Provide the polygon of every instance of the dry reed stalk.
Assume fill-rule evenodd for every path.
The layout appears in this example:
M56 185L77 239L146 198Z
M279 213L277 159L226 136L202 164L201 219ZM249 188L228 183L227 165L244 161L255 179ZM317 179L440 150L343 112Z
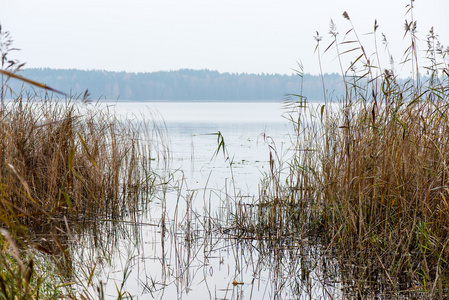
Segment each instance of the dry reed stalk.
M6 161L2 168L3 193L0 202L2 206L2 221L12 217L18 219L37 215L54 216L58 214L67 214L69 209L73 215L87 217L118 216L136 204L140 184L145 181L140 177L143 173L138 162L149 157L149 153L144 153L145 148L140 147L139 128L128 123L123 123L107 112L96 108L81 113L75 103L63 103L39 102L29 99L25 102L21 101L10 103L3 109L3 152Z
M288 105L296 110L289 117L294 127L296 155L287 167L279 165L274 179L269 175L262 188L256 224L239 224L243 227L260 229L259 236L265 233L286 235L319 236L332 245L332 251L340 258L342 274L359 284L358 295L365 293L372 274L383 274L385 278L381 293L415 292L426 291L429 297L445 293L449 288L447 281L449 277L449 252L447 238L449 234L449 72L447 59L449 49L440 45L432 28L427 37L427 78L419 75L416 23L413 19L406 25L406 35L410 36L411 45L405 53L404 64L410 61L412 78L400 79L394 72L394 68L382 69L377 47L372 56L368 54L351 23L348 32L355 36L347 36L349 42L338 42L335 23L331 22L331 44L325 52L336 49L338 57L359 51L353 62L342 74L347 93L341 98L329 101L315 108L301 97L299 102L290 101ZM379 25L375 22L374 37ZM338 47L350 46L350 51ZM362 267L359 262L370 262ZM347 13L343 16L350 21ZM373 294L380 291L371 289Z

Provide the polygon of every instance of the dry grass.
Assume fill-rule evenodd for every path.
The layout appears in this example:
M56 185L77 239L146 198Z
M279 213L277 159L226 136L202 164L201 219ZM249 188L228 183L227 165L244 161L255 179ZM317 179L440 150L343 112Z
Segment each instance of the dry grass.
M31 267L39 261L41 256L47 256L49 261L40 266L40 272L47 265L61 265L60 273L63 278L70 274L71 259L68 250L71 230L76 233L83 223L92 224L99 219L119 220L131 216L140 209L152 191L152 174L150 168L150 145L148 141L142 142L147 128L144 123L136 124L120 121L106 109L79 103L74 99L70 102L59 102L48 99L38 99L33 97L25 99L19 98L5 104L0 112L0 179L0 222L6 233L10 233L20 249L22 259L29 262ZM54 287L60 280L55 272L53 277L45 273L39 273L34 277L26 279L26 269L16 264L17 259L11 255L8 245L13 244L0 236L0 242L3 246L0 255L0 269L5 271L0 273L0 294L10 297L21 295L25 297L35 297L46 290L47 296L55 297L60 296L63 289ZM22 281L30 288L24 293ZM35 240L36 235L44 238Z
M409 9L412 20L406 23L406 36L410 38L410 46L405 52L403 64L410 66L410 79L399 79L393 67L384 70L380 65L379 52L376 48L373 55L368 55L351 23L346 38L351 42L338 41L335 24L331 22L331 43L326 51L336 50L338 58L356 53L350 67L341 69L346 88L346 96L340 99L329 99L321 106L312 105L303 97L287 104L295 131L295 155L286 168L278 159L272 159L272 170L263 186L254 222L250 225L240 221L240 226L255 237L253 228L265 228L258 236L268 232L272 235L276 234L282 238L289 234L317 235L322 237L331 251L339 258L342 278L351 288L347 296L370 297L377 295L427 297L443 297L449 288L449 113L449 72L447 61L449 50L440 45L432 28L427 37L425 77L420 74L418 44L416 25ZM345 49L338 49L349 44L351 51L344 55ZM377 23L375 23L373 37L377 35ZM345 12L344 16L350 23L350 17ZM317 44L322 41L318 35Z
M63 283L73 276L71 268L72 263L68 247L70 240L77 240L71 236L83 223L103 219L117 220L131 216L141 208L141 203L147 200L153 189L150 149L154 149L150 143L151 128L144 122L121 121L106 108L87 103L87 94L77 97L69 96L37 82L19 76L18 70L24 65L7 57L13 49L11 35L0 28L1 79L0 130L0 246L0 298L15 299L60 298L67 291L70 296L70 284L58 287L57 283ZM20 94L15 94L9 89L8 81L17 79L38 89L24 88ZM60 266L58 270L44 271L51 266ZM56 93L63 94L63 99L57 98ZM39 241L36 236L43 237Z
M79 106L72 102L59 103L46 100L42 101L28 99L7 103L2 110L0 154L2 179L0 201L0 221L11 226L11 221L21 224L30 217L36 222L60 214L79 218L120 217L124 212L135 209L139 193L144 189L150 188L148 178L143 177L145 171L149 174L149 154L140 142L138 128L129 123L122 123L106 110L84 108L82 113Z
M446 60L447 50L440 47L432 29L428 36L427 62L431 62L426 68L430 77L422 78L418 72L416 27L412 20L405 29L412 42L405 57L410 60L412 78L405 80L398 79L390 68L375 76L373 72L380 67L371 65L360 43L362 67L360 71L352 71L351 77L343 73L347 88L347 97L340 100L339 110L326 107L323 116L323 143L319 153L320 172L317 176L321 203L320 225L334 244L342 257L355 263L372 261L365 268L376 268L386 275L391 289L395 291L405 288L399 284L401 280L410 283L406 288L427 291L431 294L443 292L447 285L449 251L447 242L449 219L448 158L449 142L448 97L449 85Z

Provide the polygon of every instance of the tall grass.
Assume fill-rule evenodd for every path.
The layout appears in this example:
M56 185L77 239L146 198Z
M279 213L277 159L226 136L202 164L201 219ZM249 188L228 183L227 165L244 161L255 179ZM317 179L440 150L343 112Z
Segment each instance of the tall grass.
M0 117L0 228L0 298L9 299L47 298L60 297L64 286L56 286L71 277L71 258L68 248L71 231L77 231L78 225L100 219L118 220L131 215L141 208L140 203L147 199L153 188L152 172L150 167L152 146L149 140L150 129L145 122L136 123L120 120L107 108L88 103L88 93L77 96L69 96L40 83L20 77L19 72L23 65L9 57L13 49L11 35L0 28L1 75L2 79ZM8 86L9 80L21 80L24 84L22 91L16 95ZM60 266L61 275L48 276L44 270L53 263ZM42 264L42 257L50 260Z
M140 190L149 188L150 178L144 177L149 175L149 145L142 145L139 137L140 129L131 123L123 123L106 110L98 108L94 110L85 107L81 110L75 102L55 103L46 98L41 101L31 98L26 98L7 103L3 109L1 154L2 191L0 198L0 221L8 225L13 223L22 224L31 217L36 222L60 215L65 215L77 218L120 217L122 213L135 208Z
M448 246L449 224L449 74L447 57L449 50L439 43L433 28L428 32L426 52L418 52L417 24L413 17L413 0L407 7L409 21L405 22L405 38L411 42L400 65L410 66L410 78L399 78L393 63L384 69L379 58L383 55L377 48L378 25L375 21L373 33L375 49L370 54L367 46L363 45L347 13L342 14L350 26L343 40L339 40L335 23L331 22L330 33L332 40L325 52L335 50L339 61L346 90L345 96L335 99L326 94L325 104L311 105L304 96L297 101L289 101L290 117L296 133L294 157L286 168L274 158L272 171L262 187L256 227L276 232L282 237L292 233L303 237L313 235L321 237L330 251L339 257L342 272L353 285L350 291L358 297L385 293L402 294L423 292L425 297L443 296L449 289L449 250ZM351 63L344 68L342 61L349 55L354 55ZM388 50L387 38L382 34L382 40ZM424 65L420 67L421 55L425 55ZM322 38L318 35L317 55ZM241 223L242 228L250 228L247 224Z
M319 196L322 204L320 225L334 241L341 255L354 262L374 258L372 265L386 275L394 290L401 289L396 278L401 278L411 284L406 288L424 290L432 292L442 292L442 285L447 286L449 252L447 247L448 225L448 144L448 84L446 58L448 52L435 47L435 36L432 29L428 37L428 64L429 77L423 78L418 71L417 39L415 35L416 23L406 23L406 33L411 37L411 45L406 52L406 59L410 61L412 78L401 80L390 69L374 75L374 70L379 70L379 66L373 66L363 51L362 55L363 64L362 73L351 72L351 76L343 75L347 85L347 97L340 100L340 109L332 110L326 105L322 123L323 129L323 143L319 154Z

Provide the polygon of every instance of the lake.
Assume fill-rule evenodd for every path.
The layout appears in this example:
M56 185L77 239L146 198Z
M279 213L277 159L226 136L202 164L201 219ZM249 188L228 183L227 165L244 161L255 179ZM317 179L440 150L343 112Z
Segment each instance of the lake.
M153 103L122 102L105 104L121 118L137 122L150 121L153 127L151 134L146 137L153 148L154 157L153 170L157 177L156 190L137 218L133 218L131 224L104 222L102 230L114 233L108 238L102 236L100 246L87 243L76 249L81 262L80 269L97 264L101 265L96 271L96 284L103 286L106 299L114 299L125 290L135 299L290 299L304 297L318 298L338 294L338 286L321 283L318 279L323 268L315 268L305 279L304 270L320 261L323 267L334 265L331 258L322 260L324 250L315 245L309 255L304 255L296 245L306 243L298 237L283 244L278 241L243 239L236 238L234 234L233 214L238 205L256 205L262 180L270 171L270 153L276 164L281 164L291 156L291 126L283 114L288 113L282 103L200 103ZM221 141L220 136L224 139L223 147L219 147Z
M126 102L126 103L109 104L119 115L131 119L141 120L145 119L154 121L159 129L158 134L162 134L160 144L165 142L170 158L170 170L178 170L182 171L191 189L202 188L206 187L206 181L215 188L222 188L225 181L230 180L229 161L225 161L222 151L214 158L214 154L218 148L217 137L216 133L220 132L224 138L226 149L233 164L235 181L239 188L252 193L256 193L261 173L265 172L269 158L268 146L274 141L278 150L284 152L290 145L290 128L289 123L282 115L285 111L281 102L277 103L211 103L197 102L169 103L165 102L157 103ZM264 135L273 139L264 139ZM165 149L155 148L159 152Z

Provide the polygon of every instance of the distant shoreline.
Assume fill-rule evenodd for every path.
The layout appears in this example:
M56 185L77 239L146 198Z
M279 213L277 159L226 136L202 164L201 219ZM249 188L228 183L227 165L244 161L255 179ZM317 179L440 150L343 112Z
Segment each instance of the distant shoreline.
M298 95L300 94L308 99L323 100L322 80L320 76L305 74L301 77L296 74L288 75L271 74L221 73L217 71L184 69L175 71L169 71L146 73L135 73L100 71L87 71L72 69L25 69L19 73L25 77L42 83L71 95L75 98L88 90L90 94L90 99L95 101L105 99L127 99L122 101L158 101L183 102L187 101L202 102L215 102L219 101L234 102L271 102L284 101L290 97L293 99L297 96L287 96L291 94ZM336 96L343 94L344 87L340 74L325 74L324 78L326 89L326 94L332 94ZM23 82L11 78L8 84L14 92L19 93L23 86Z

